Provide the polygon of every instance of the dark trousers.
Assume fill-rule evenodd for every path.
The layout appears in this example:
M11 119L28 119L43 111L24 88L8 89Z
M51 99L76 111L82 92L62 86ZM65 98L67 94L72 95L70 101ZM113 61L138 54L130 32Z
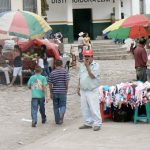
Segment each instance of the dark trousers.
M43 70L42 74L43 76L47 76L47 78L50 74L50 70L49 67L45 67Z
M55 93L53 95L53 107L55 118L56 125L57 123L58 125L61 119L62 121L66 110L66 106L67 94Z
M147 79L150 83L150 69L148 67L147 69L147 73L146 71L147 75Z
M138 81L146 82L147 80L147 76L146 72L147 68L145 67L137 67L136 70L136 76Z
M45 109L45 99L43 98L32 98L31 105L31 112L32 122L36 124L37 124L37 119L38 107L41 115L42 121L42 122L46 120Z
M83 61L83 45L79 45L78 47L79 57L79 61Z

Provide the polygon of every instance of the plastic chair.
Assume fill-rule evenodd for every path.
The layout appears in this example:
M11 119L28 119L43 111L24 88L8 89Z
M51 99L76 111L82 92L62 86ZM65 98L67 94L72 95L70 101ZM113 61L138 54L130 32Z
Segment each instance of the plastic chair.
M146 115L138 115L138 108L139 107L135 108L134 115L134 123L137 123L137 121L141 121L146 120L149 124L150 122L150 102L147 102L145 105L144 103L146 111Z
M0 70L0 84L6 84L6 80L4 72Z
M112 118L112 114L110 110L108 114L107 115L104 111L104 102L101 102L100 105L100 110L101 114L102 122L104 122L104 119L107 118Z

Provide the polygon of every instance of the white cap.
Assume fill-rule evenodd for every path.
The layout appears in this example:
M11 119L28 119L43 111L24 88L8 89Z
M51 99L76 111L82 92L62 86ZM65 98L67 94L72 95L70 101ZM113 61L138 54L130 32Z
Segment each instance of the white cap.
M77 35L82 36L85 34L82 32L81 32Z

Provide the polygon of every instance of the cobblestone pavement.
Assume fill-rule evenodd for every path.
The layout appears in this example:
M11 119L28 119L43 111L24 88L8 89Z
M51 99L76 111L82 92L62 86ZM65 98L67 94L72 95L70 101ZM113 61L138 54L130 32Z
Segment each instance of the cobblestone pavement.
M26 86L22 87L16 87L18 86L10 87L0 85L0 136L1 134L0 143L0 150L15 150L29 144L34 142L39 139L47 135L51 134L59 128L65 128L69 125L71 125L73 121L81 116L80 107L80 99L76 93L76 89L78 81L77 77L78 69L79 63L76 68L70 68L70 76L71 78L69 87L68 100L67 113L66 111L65 121L64 125L60 126L55 125L52 107L52 102L50 101L46 106L46 111L48 120L46 124L42 126L40 116L39 117L38 124L37 128L31 128L30 105L30 90ZM134 60L112 60L114 61L108 60L110 61L97 61L100 65L101 71L101 85L114 85L118 83L123 82L135 80Z

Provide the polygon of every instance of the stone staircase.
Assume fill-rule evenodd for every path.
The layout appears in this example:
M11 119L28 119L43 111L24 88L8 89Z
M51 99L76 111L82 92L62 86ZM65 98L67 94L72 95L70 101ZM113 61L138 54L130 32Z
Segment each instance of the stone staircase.
M118 44L116 44L111 40L93 40L92 43L92 48L94 51L94 59L97 60L118 60L133 59L133 55L132 54L128 52L126 48L123 48L123 46ZM78 43L76 40L74 43L70 44L64 44L64 48L65 52L70 53L71 46L73 46L74 47L76 52L78 53Z
M122 60L129 59L133 59L133 55L132 54L128 52L126 48L122 47L122 45L116 44L111 41L113 40L95 40L97 41L92 41L92 48L94 51L94 59L97 60L119 60L124 59Z

